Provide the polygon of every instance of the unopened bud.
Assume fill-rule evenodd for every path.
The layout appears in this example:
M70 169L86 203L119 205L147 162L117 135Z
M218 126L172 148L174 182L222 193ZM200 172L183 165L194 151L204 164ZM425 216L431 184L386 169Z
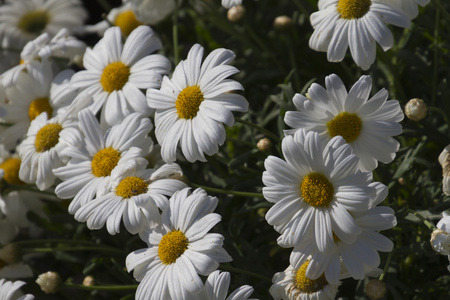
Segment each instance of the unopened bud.
M8 244L6 245L0 249L0 260L6 263L6 264L11 265L15 264L20 260L20 256L19 249L16 245L12 244Z
M231 8L227 11L227 17L230 22L237 22L241 20L245 15L245 7L241 5L238 5Z
M387 290L386 285L385 283L377 279L371 279L367 284L365 288L365 292L368 297L372 300L377 300L383 298L385 295Z
M264 139L260 139L257 144L257 149L260 151L264 152L270 150L270 149L272 146L272 142L267 138L262 138Z
M292 25L292 20L290 17L283 15L284 16L279 16L275 18L274 23L274 28L277 30L281 30L279 31L285 30L291 27Z
M447 145L444 149L439 156L438 160L442 167L443 171L442 173L443 177L442 184L443 182L443 191L445 195L450 195L450 145Z
M83 281L83 286L93 286L95 285L95 281L93 276L89 275L90 276L86 276Z
M433 249L435 251L443 255L449 255L450 253L450 234L447 232L443 230L439 229L436 229L432 232L430 242Z
M56 293L61 285L62 281L58 273L49 271L47 272L42 274L38 276L36 282L46 294Z
M409 101L405 106L405 113L408 118L414 121L419 121L425 118L427 114L427 107L423 100L422 99L414 98Z

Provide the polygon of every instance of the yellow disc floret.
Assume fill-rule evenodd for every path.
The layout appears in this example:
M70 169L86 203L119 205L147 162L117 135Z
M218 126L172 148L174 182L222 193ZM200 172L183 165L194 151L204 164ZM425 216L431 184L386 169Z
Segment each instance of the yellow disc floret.
M1 164L0 165L0 169L3 169L4 173L3 179L7 182L11 184L23 184L23 183L19 178L18 174L20 169L21 160L17 158L10 158L6 160Z
M124 36L128 36L134 29L141 25L143 25L143 23L138 20L137 19L133 11L131 10L127 10L117 15L114 24L120 28Z
M355 19L363 17L369 10L371 5L371 0L339 0L338 4L337 5L337 10L342 18L347 19Z
M353 113L343 112L336 116L326 124L327 126L329 135L331 138L339 135L343 137L346 141L348 143L352 142L357 139L361 131L362 127L362 121L359 116Z
M110 176L112 171L117 164L121 156L120 152L116 150L111 147L105 148L97 152L94 156L91 163L92 171L93 175L97 177L101 177Z
M178 230L174 230L164 235L159 244L158 249L158 253L159 257L163 264L169 265L175 262L177 258L181 256L188 247L188 241L186 237L182 232Z
M305 274L310 261L308 260L298 269L295 278L295 288L303 293L311 294L319 291L323 289L328 285L328 283L326 279L324 274L323 274L318 278L314 280L308 279Z
M62 130L63 129L61 125L57 123L52 123L46 125L40 129L36 135L35 143L35 147L37 152L44 152L49 150L55 146L58 143L59 139L59 134Z
M192 119L196 116L200 106L201 102L204 100L203 95L200 89L197 85L189 86L183 89L179 94L175 103L175 108L176 106L177 113L180 118L188 119Z
M38 10L36 11L32 11L25 14L21 17L17 24L18 28L27 33L36 35L41 34L46 27L49 21L50 21L50 17L46 11L42 10Z
M332 184L324 175L320 173L312 172L305 176L302 181L300 187L301 195L305 202L314 207L324 207L328 206L333 199L334 195L334 188Z
M121 62L113 62L104 68L103 72L100 79L100 83L102 84L103 88L106 92L110 93L116 90L121 90L128 80L130 74L130 70L128 66Z
M30 120L31 121L33 120L43 112L47 112L47 116L50 118L51 117L53 112L53 108L51 106L48 98L37 98L31 102L28 112Z
M134 196L136 196L144 193L147 191L148 183L144 182L144 180L138 177L125 177L119 184L116 189L116 195L128 199Z

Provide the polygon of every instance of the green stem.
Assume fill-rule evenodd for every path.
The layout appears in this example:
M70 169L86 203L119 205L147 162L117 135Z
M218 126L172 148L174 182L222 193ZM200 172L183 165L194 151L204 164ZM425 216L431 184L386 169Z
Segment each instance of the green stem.
M256 278L269 282L272 282L272 279L263 275L249 271L238 268L233 267L225 265L220 265L220 269L226 271L239 273L243 274Z
M38 189L37 189L32 185L18 185L6 183L6 184L3 191L2 190L2 194L5 194L11 191L20 190L24 190L38 193L53 196L55 196L55 193L52 191L42 191Z
M172 29L173 37L173 44L174 58L174 62L175 66L178 65L179 61L179 53L178 34L178 0L176 0L175 3L175 8L173 16L173 25Z
M208 187L194 183L191 182L190 184L195 188L201 188L208 192L223 194L235 195L236 196L251 197L264 198L264 196L260 193L243 192L230 190L226 190Z
M383 273L380 275L379 280L382 281L383 281L384 278L389 266L393 256L394 251L391 251L389 254L384 267L383 269Z
M440 13L440 9L437 5L436 8L435 26L434 31L434 48L433 69L433 74L432 95L432 106L435 106L436 102L437 89L438 73L438 67L439 61L438 63L439 55L439 33Z
M280 138L271 132L251 122L238 118L235 118L236 122L238 122L242 124L247 125L251 127L256 129L264 134L268 137L277 142L277 144L280 140Z
M55 243L66 244L77 244L94 245L98 245L90 241L71 240L63 239L38 239L34 240L15 241L15 242L11 243L18 246L23 246L37 244Z
M102 8L102 10L106 11L104 12L108 12L110 11L112 7L108 1L106 0L97 0L97 2Z
M132 290L133 290L137 289L138 285L117 285L97 286L86 286L78 284L68 283L64 283L64 286L68 288L72 288L84 290L95 291L93 290L111 291Z
M432 231L436 229L435 225L430 222L426 219L419 213L413 210L408 210L408 212L412 214L422 221L428 228Z

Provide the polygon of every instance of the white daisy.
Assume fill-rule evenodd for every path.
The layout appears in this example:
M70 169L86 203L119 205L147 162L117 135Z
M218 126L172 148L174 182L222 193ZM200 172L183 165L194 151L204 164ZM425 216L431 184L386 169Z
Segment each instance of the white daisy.
M145 94L139 89L159 88L163 74L167 74L170 68L170 61L162 55L152 53L161 47L161 43L149 26L139 26L130 35L123 46L120 27L112 27L107 30L104 36L92 49L88 48L84 56L83 63L86 69L75 74L72 79L72 85L85 90L94 97L94 103L90 108L95 115L103 105L101 119L111 126L119 123L128 115L136 111L148 116L153 111L147 106Z
M137 19L149 25L154 25L160 22L170 15L175 9L176 5L176 1L179 1L179 6L182 2L178 0L167 0L163 1L159 0L126 0L125 2L131 3L134 12L135 12Z
M67 60L67 65L78 59L83 55L86 48L86 44L72 36L70 36L67 29L63 27L50 41L50 35L47 33L43 33L35 39L27 43L20 54L21 58L21 63L2 74L2 82L5 87L16 85L20 73L24 71L30 73L39 72L39 66L43 63L50 63L53 71L60 71L62 64L60 60L58 64L51 60L52 57L62 58Z
M336 74L325 77L326 89L314 82L308 91L311 100L299 94L294 95L293 101L298 111L288 111L285 116L285 123L295 129L285 131L290 134L301 128L316 131L326 141L340 134L352 148L354 152L360 159L360 166L362 170L371 171L377 167L379 161L386 163L392 162L399 147L399 143L392 137L402 133L402 127L399 123L404 117L402 110L397 100L386 101L388 97L388 93L384 88L369 99L372 83L370 76L363 76L356 82L348 93L341 79Z
M82 24L87 17L87 13L80 0L6 0L6 3L0 7L0 32L3 36L2 46L17 49L21 49L28 41L32 40L46 31L52 37L57 34L60 29L64 28L71 29Z
M384 0L394 5L396 7L405 12L410 18L411 19L413 19L418 16L419 11L418 6L419 5L423 7L427 5L430 1L431 0Z
M65 153L72 158L66 165L53 170L54 174L63 181L56 187L55 192L59 198L67 199L74 197L69 206L68 212L74 215L81 206L86 204L97 196L100 196L107 191L105 187L109 185L111 172L119 165L127 162L136 160L149 152L153 142L148 134L152 128L151 120L138 113L134 113L126 117L121 124L113 126L107 132L103 133L97 120L91 111L86 109L79 112L79 128L78 137L68 144ZM133 151L128 151L131 147L135 147Z
M32 72L19 72L15 84L6 88L6 96L9 101L0 105L8 113L3 118L4 121L13 125L6 129L0 134L0 138L8 149L14 149L25 134L30 126L30 122L43 112L46 112L50 118L55 116L70 104L78 95L77 90L69 87L69 81L74 72L71 70L65 70L59 73L53 78L53 73L49 63L44 61L35 63Z
M385 52L393 46L393 36L387 26L389 24L406 28L410 28L410 20L407 15L384 0L319 0L318 5L319 11L311 14L310 19L314 31L309 41L309 45L313 50L327 52L327 59L332 62L338 62L343 60L348 47L355 63L366 71L374 61L376 54L376 43L377 41Z
M433 248L433 250L443 255L447 255L450 263L450 216L444 211L443 216L436 226L438 228L433 231L431 237L430 242ZM450 265L446 268L450 271Z
M24 295L23 295L19 289L24 285L26 284L25 282L21 281L14 281L16 282L7 281L4 279L0 279L0 299L5 300L33 300L34 296L30 294Z
M190 49L187 59L179 63L175 70L171 79L164 77L160 90L151 89L147 90L148 105L156 110L155 115L155 135L162 148L161 153L164 160L169 163L176 160L176 152L178 143L184 155L189 162L199 161L207 161L204 154L212 155L218 152L218 146L224 143L226 135L222 122L231 127L234 123L233 111L247 112L248 102L243 96L228 92L243 89L242 85L236 81L226 78L238 72L237 68L227 65L236 57L232 51L225 49L217 49L208 55L202 65L203 48L197 44Z
M273 278L273 285L271 286L269 291L274 300L330 300L335 299L340 283L334 284L329 284L324 275L319 276L317 279L313 280L309 279L305 275L307 269L310 261L308 260L296 269L290 265L285 271L276 273Z
M314 244L312 235L306 237L302 244L294 248L291 254L290 262L293 267L298 267L309 260L309 265L306 271L306 277L315 280L324 274L327 281L333 284L337 284L340 278L351 277L357 280L362 280L366 275L371 274L376 271L380 263L380 258L377 251L388 252L392 251L393 247L392 241L381 234L378 231L390 229L396 225L397 221L394 212L391 208L382 206L376 207L380 202L384 200L387 195L387 187L381 184L376 184L377 195L372 200L369 211L357 212L353 212L353 216L355 221L362 229L361 233L357 235L353 241L349 242L340 239L338 235L333 232L333 243L329 250L325 252L319 250Z
M177 164L168 165L164 165L158 169L146 169L147 161L143 158L137 158L134 160L117 166L111 173L110 192L98 197L91 201L81 206L74 215L75 219L81 222L87 222L88 229L100 229L106 224L109 233L113 235L120 232L120 225L122 219L127 231L133 234L140 232L150 221L152 227L160 223L160 216L159 209L163 210L167 208L169 204L167 197L173 196L173 193L186 187L186 184L179 180L169 178L175 175L183 175L180 168Z
M197 299L202 300L256 300L254 299L248 299L253 292L253 287L246 285L240 287L233 292L226 298L231 280L230 272L220 272L218 269L209 275L205 283L204 291L199 295Z
M356 222L352 214L367 210L376 193L372 183L372 173L359 171L358 166L359 159L353 154L349 145L339 136L333 138L324 147L320 142L319 135L315 132L299 129L294 136L286 136L282 142L282 149L285 160L270 155L265 161L266 170L263 174L263 182L265 186L262 191L265 199L275 205L266 213L266 219L281 235L278 239L278 243L284 247L293 247L304 243L305 236L312 235L313 243L321 251L325 251L333 245L334 236L350 244L355 241L357 235L361 233L362 229Z
M137 300L182 299L196 299L196 295L202 292L204 285L199 275L206 276L218 268L219 263L231 261L231 258L222 247L223 241L223 235L207 232L220 221L221 217L213 212L218 203L218 199L207 195L203 189L196 189L191 193L189 187L175 193L169 200L169 207L162 212L162 222L160 226L141 235L148 244L148 248L140 249L129 254L126 259L126 264L128 271L134 270L134 276L140 283L137 289L136 296Z
M48 188L54 183L56 178L52 170L63 165L67 162L68 157L62 153L69 143L70 140L76 137L77 127L77 122L62 115L58 115L54 118L48 119L46 111L38 116L32 121L28 130L26 138L19 146L18 151L22 161L19 173L19 178L26 183L35 184L40 190L44 190Z
M221 4L222 4L223 7L229 9L235 6L240 5L242 4L242 0L222 0Z

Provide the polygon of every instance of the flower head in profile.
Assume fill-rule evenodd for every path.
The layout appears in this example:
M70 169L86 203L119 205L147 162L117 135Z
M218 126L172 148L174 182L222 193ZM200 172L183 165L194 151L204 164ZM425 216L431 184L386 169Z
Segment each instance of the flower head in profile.
M318 5L319 10L310 16L310 20L314 31L309 41L309 46L316 51L320 51L327 52L327 57L329 61L334 62L342 61L349 47L354 62L364 70L367 70L375 60L376 54L376 43L380 44L384 52L393 46L393 36L387 26L389 24L405 28L410 26L410 19L405 13L398 9L393 5L383 0L319 0Z
M95 102L89 107L95 115L103 107L101 114L101 120L110 126L118 124L127 116L135 111L145 115L150 115L151 111L147 104L145 94L141 91L150 88L159 88L161 83L162 75L168 73L170 66L169 60L164 56L152 53L161 48L161 42L149 26L138 26L129 36L123 45L120 27L112 27L106 30L104 37L92 48L87 48L83 60L85 70L77 72L73 77L71 82L72 86L84 90L93 96Z
M433 250L442 255L447 255L450 262L450 215L444 211L443 216L436 226L437 228L432 233L430 242L432 246ZM450 265L446 268L450 271Z
M30 294L24 295L23 295L19 289L24 285L26 284L25 282L21 281L7 281L4 279L0 279L0 299L5 300L33 300L34 296Z
M376 190L372 181L372 173L359 171L358 167L359 159L352 151L350 146L339 136L333 138L326 145L322 146L318 133L301 129L292 136L286 136L282 142L282 149L285 160L270 155L265 161L266 170L263 174L263 194L266 200L274 204L266 214L266 219L281 235L278 239L278 243L284 247L294 247L304 243L306 237L312 236L311 244L324 252L334 244L334 240L338 238L349 243L353 243L362 230L355 220L353 215L358 212L367 211L376 194Z
M312 280L305 276L310 261L306 260L299 268L294 268L290 265L285 271L276 273L273 278L273 284L270 288L269 292L275 300L330 300L335 299L340 282L336 284L329 284L323 274L316 279Z
M242 4L242 0L222 0L221 4L222 4L223 7L229 9L235 6Z
M372 87L372 81L370 76L362 76L348 92L342 80L337 75L333 74L325 78L326 88L314 83L308 90L310 99L300 94L294 96L293 101L298 111L288 111L285 116L285 123L295 129L285 130L288 135L301 128L316 131L326 142L336 136L342 136L360 159L360 169L367 171L373 171L377 166L379 161L386 163L392 162L399 148L399 143L392 137L402 133L402 126L398 123L405 117L397 100L388 100L388 93L384 88L370 98L369 97Z
M148 248L140 249L129 254L126 259L126 266L129 272L133 270L135 279L140 282L136 294L136 299L141 300L178 299L195 299L203 291L204 285L199 275L207 276L217 269L219 263L231 261L231 258L222 247L223 241L223 236L216 233L208 233L210 229L220 221L221 216L213 212L218 203L218 199L207 195L203 189L197 189L191 192L189 187L175 193L169 200L169 207L163 211L161 224L155 228L143 232L139 235L146 241Z
M254 299L248 299L253 292L253 287L246 285L240 287L234 291L226 298L231 280L230 272L220 272L218 269L209 275L205 283L204 292L199 295L197 299L202 300L256 300Z
M152 89L147 90L148 105L156 110L155 115L155 131L156 137L161 147L161 153L164 160L168 163L176 161L177 146L179 145L185 158L191 162L199 160L206 161L205 154L212 155L218 152L218 146L223 144L226 136L223 122L231 127L234 123L233 111L245 112L248 108L248 101L241 95L229 92L243 90L242 85L236 81L226 78L238 72L237 68L227 65L236 57L232 51L225 49L217 49L210 53L202 63L203 49L200 45L196 44L190 50L186 60L179 63L175 70L171 79L164 77L160 90Z

